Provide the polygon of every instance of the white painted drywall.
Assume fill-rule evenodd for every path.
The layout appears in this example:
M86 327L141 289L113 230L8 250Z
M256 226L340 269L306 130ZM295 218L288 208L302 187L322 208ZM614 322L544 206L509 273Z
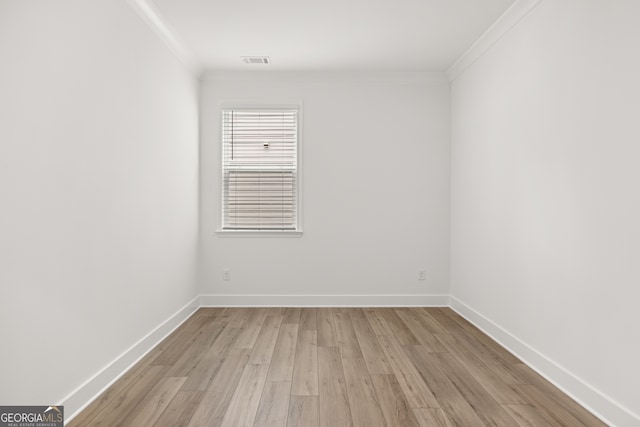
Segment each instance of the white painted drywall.
M640 132L640 55L640 3L633 1L564 0L543 2L452 84L452 248L451 281L452 295L583 381L581 387L568 387L569 391L589 405L598 405L598 400L586 397L590 388L630 412L640 413L640 312L637 307L640 296ZM628 418L612 419L619 412L591 406L615 424L628 426Z
M443 74L411 73L312 73L245 72L208 74L202 82L201 132L201 218L203 253L203 293L243 295L300 295L309 297L295 300L314 305L313 295L418 295L449 294L449 85ZM274 103L303 102L303 236L299 238L253 238L221 237L214 232L219 228L220 196L220 103L227 101ZM426 269L426 281L418 281L418 268ZM231 281L223 282L223 269L231 269ZM232 300L242 305L243 298ZM269 298L270 303L277 303L277 298ZM340 305L340 298L330 301ZM417 304L424 301L407 299Z
M198 233L198 96L196 81L124 0L65 0L52 2L32 1L0 1L0 400L1 404L44 405L57 403L197 296L196 273ZM79 408L66 408L67 415Z

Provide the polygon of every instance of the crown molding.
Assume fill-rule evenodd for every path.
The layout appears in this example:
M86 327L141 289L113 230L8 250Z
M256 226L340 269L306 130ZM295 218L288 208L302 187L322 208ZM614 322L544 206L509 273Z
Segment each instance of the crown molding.
M536 7L542 0L516 0L476 42L459 58L454 63L447 71L450 83L456 79L468 68L485 53L501 38L507 33Z
M448 84L448 76L443 72L409 71L265 71L206 70L201 77L201 81L256 81L277 82L282 81L289 82L312 83L355 82L366 84L371 83L404 83L408 84L417 83L439 83Z
M193 53L187 49L161 15L151 1L147 0L127 0L130 5L165 44L170 50L197 79L205 71L203 66Z

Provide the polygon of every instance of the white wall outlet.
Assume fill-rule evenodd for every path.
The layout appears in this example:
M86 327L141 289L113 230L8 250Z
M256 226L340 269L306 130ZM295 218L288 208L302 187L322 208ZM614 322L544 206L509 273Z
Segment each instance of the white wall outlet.
M223 272L223 280L226 281L230 281L231 279L231 271L228 269L224 269Z
M418 280L424 281L425 279L426 281L426 271L423 269L419 269L418 272Z

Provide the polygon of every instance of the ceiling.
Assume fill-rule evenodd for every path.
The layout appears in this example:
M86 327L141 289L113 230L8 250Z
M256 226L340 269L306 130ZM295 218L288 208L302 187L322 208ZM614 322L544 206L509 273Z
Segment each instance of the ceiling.
M237 0L146 0L184 49L197 58L203 68L211 70L279 70L348 71L364 70L387 71L445 71L513 4L513 0ZM241 56L270 56L270 65L248 65L241 60Z

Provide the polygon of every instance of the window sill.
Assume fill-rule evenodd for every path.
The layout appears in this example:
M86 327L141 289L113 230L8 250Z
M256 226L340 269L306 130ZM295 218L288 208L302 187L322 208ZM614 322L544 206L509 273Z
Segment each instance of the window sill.
M282 237L280 238L302 237L303 230L289 231L267 230L263 231L235 230L218 230L214 233L220 237Z

